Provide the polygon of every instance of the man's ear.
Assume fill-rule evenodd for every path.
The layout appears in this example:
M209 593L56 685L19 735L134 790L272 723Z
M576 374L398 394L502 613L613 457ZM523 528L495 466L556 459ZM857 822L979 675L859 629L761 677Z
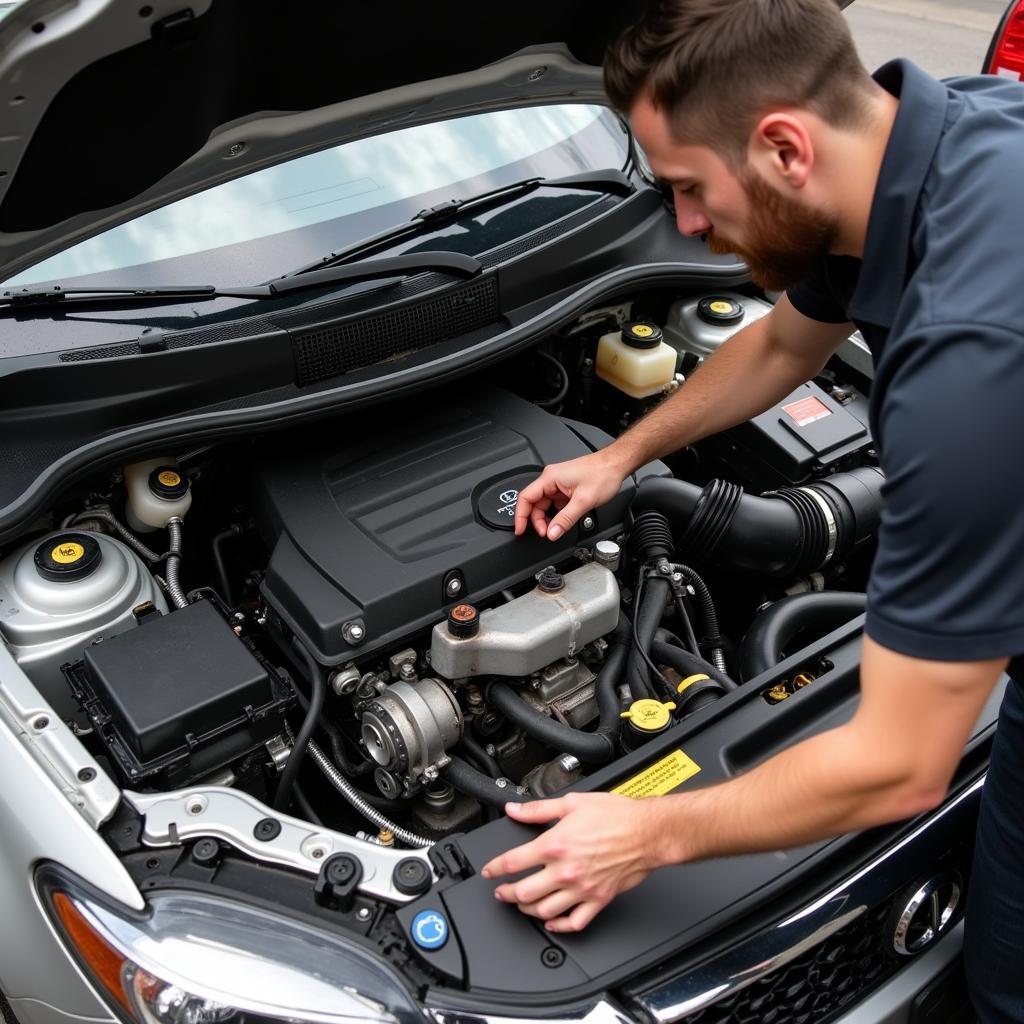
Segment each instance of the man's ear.
M806 124L799 116L787 112L775 111L763 116L753 129L749 144L749 158L769 180L775 179L794 188L803 188L807 183L815 162L814 145Z

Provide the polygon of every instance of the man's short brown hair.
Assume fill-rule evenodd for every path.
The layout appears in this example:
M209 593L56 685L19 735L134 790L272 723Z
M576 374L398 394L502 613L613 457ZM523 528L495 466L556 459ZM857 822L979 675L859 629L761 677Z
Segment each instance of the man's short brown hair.
M745 166L749 136L759 116L773 106L808 108L836 127L857 127L864 119L867 99L874 85L860 61L847 22L835 0L653 0L644 19L630 28L609 48L604 65L605 88L615 108L627 114L641 95L647 93L655 106L665 113L679 142L712 147L734 166Z

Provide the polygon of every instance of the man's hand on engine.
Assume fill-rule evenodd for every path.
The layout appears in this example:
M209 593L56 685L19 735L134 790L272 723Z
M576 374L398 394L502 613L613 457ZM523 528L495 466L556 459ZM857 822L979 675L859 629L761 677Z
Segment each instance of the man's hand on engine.
M545 920L547 929L554 932L574 932L583 929L616 895L639 885L654 868L666 862L655 838L658 834L658 800L634 800L610 793L589 793L505 806L510 818L532 824L558 822L533 840L491 860L482 870L484 878L495 878L537 867L538 871L518 881L498 885L494 895L502 901L516 904L523 913Z
M617 493L623 481L630 471L614 458L607 449L571 461L547 466L541 475L519 493L515 514L515 534L519 536L525 533L530 522L541 537L557 540L586 513L610 501ZM548 521L547 514L553 507L557 513Z

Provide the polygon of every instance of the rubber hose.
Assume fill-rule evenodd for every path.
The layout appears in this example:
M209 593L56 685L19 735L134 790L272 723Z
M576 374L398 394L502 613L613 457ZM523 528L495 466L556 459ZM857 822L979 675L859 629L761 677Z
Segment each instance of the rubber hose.
M558 390L553 396L535 400L535 404L545 409L557 406L564 401L570 386L570 377L565 367L557 358L550 354L542 351L537 351L535 355L554 367L559 378Z
M678 564L673 566L674 571L680 573L688 584L693 587L701 609L705 643L709 648L712 662L722 675L726 675L726 667L716 610L710 592L701 576L689 566Z
M555 750L573 754L581 761L591 764L605 764L612 760L616 752L616 746L611 737L604 733L587 733L572 728L538 711L521 698L506 684L493 679L486 687L486 699L494 707L530 735Z
M637 616L636 635L636 645L630 650L627 676L629 688L634 700L655 698L657 691L648 666L642 652L649 652L651 643L664 615L667 600L671 591L670 582L666 579L656 576L646 579Z
M167 525L169 536L169 548L166 561L165 573L168 593L175 607L179 609L187 607L188 602L181 585L179 575L181 556L183 522L180 517L175 516L168 520Z
M276 810L285 810L290 800L293 786L312 735L322 711L325 697L326 687L323 669L299 641L295 638L292 645L304 662L310 678L311 689L308 707L279 781L272 805Z
M433 841L410 831L393 822L364 799L362 794L347 780L314 741L310 739L307 752L338 792L368 821L382 831L390 831L397 840L410 847L425 848L433 845Z
M302 814L307 821L322 828L324 824L297 781L293 786L293 792L297 804Z
M813 629L823 635L863 613L866 607L866 595L862 593L836 592L826 592L797 595L783 598L758 615L745 636L741 646L740 661L743 679L748 680L773 667L782 660L783 652L790 641L802 630Z
M649 476L641 484L631 506L634 517L650 509L660 510L671 519L682 536L681 542L699 540L699 550L683 551L729 569L785 577L813 571L844 555L876 532L881 515L883 475L876 467L864 467L813 482L805 487L786 489L759 497L738 493L736 489L717 480L703 489L681 480Z
M356 764L349 759L344 747L344 738L338 728L325 717L321 722L321 726L327 734L330 742L333 760L348 777L359 777L373 772L375 764L368 759ZM382 801L388 799L381 796Z
M238 535L237 527L232 526L214 535L211 542L211 551L220 591L225 602L229 607L233 606L232 594L229 580L226 569L223 553L221 549L224 542Z
M125 543L143 557L147 562L156 563L162 561L165 556L156 553L147 546L109 511L104 509L86 510L86 511L71 518L69 524L77 524L91 520L105 523L113 529Z
M496 780L479 771L457 756L451 756L448 765L442 769L442 774L455 789L491 806L502 808L505 803L523 795L523 791L510 782L504 787L499 786Z
M491 778L498 778L502 776L502 772L495 758L487 752L483 746L467 730L463 735L461 741L468 753Z
M629 645L624 641L616 641L613 638L604 663L598 673L595 683L595 694L599 711L599 722L596 732L610 737L615 741L621 727L621 708L618 693L618 686L623 676L629 652Z
M654 659L673 668L685 678L693 675L704 674L708 676L727 690L735 690L738 684L707 661L683 648L655 639L652 644L651 652Z

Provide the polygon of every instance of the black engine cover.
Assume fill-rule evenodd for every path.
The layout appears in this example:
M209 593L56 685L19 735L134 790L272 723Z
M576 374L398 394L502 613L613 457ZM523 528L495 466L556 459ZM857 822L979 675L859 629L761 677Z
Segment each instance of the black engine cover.
M310 432L286 438L255 469L261 525L272 553L262 590L271 609L329 665L391 646L442 618L448 606L464 600L479 602L570 556L577 545L618 534L636 484L629 478L613 501L593 514L593 528L573 530L557 543L512 533L512 514L518 489L534 478L546 464L572 459L606 445L612 438L587 425L562 420L503 390L488 388L430 393L428 400L390 405L383 413L366 414L330 424L330 432L309 448ZM346 642L343 626L357 620L364 630L360 644ZM457 596L445 588L453 578L461 580Z

